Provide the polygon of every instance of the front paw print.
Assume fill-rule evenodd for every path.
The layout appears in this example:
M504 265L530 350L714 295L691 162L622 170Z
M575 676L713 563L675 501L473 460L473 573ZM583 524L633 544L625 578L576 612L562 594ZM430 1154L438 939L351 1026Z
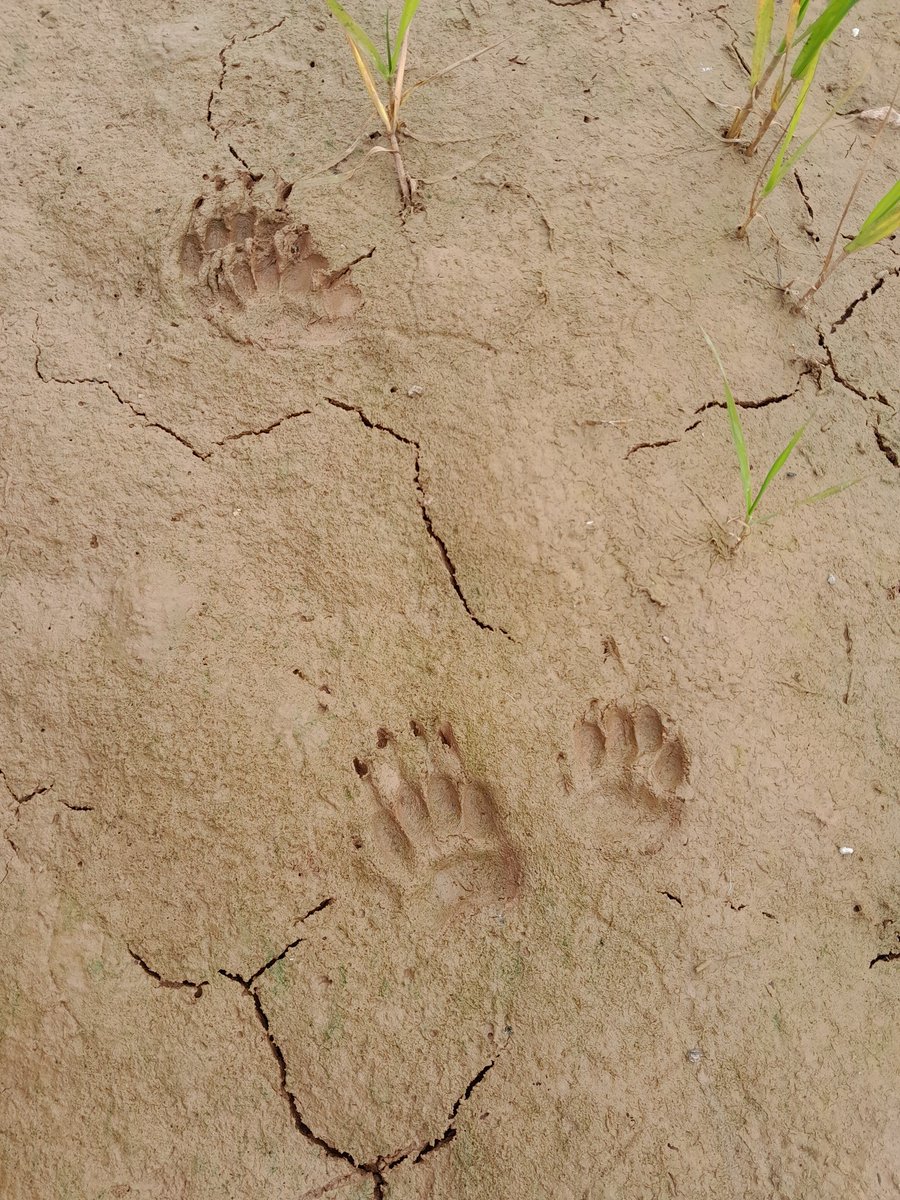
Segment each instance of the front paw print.
M424 750L424 769L416 774L403 769L397 738L380 730L376 749L369 757L354 759L355 770L368 797L371 819L370 855L374 868L397 889L406 906L425 905L433 925L442 926L447 920L516 899L522 882L520 860L504 831L498 807L487 785L468 774L449 724L441 726L432 738L414 720L409 725L420 761Z
M684 789L688 779L689 759L680 737L666 726L657 710L647 704L632 708L621 704L610 704L601 710L593 700L574 731L574 760L580 776L579 789L596 806L603 847L615 852L651 854L659 850L681 819Z

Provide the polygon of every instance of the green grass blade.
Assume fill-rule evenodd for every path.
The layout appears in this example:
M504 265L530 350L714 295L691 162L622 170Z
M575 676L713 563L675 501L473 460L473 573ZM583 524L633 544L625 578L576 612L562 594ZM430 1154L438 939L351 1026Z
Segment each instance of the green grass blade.
M763 189L763 195L767 197L778 184L786 173L802 155L824 125L820 125L799 147L786 161L785 155L792 142L809 93L818 62L818 56L814 56L806 75L790 122L785 133L772 170Z
M900 181L898 181L885 195L873 209L854 238L843 247L845 253L850 253L870 246L896 232L900 227Z
M747 519L749 520L760 501L771 483L777 476L789 458L806 427L801 427L793 436L787 445L775 460L769 470L755 498L748 508Z
M345 10L338 0L326 0L328 7L339 22L344 28L360 50L365 52L382 77L386 79L390 78L390 72L371 39L352 17Z
M724 367L717 349L707 333L703 330L704 337L713 354L722 377L732 439L738 461L744 500L745 516L748 521L752 511L751 501L752 487L748 455L738 410Z
M400 49L410 27L420 2L420 0L404 0L404 3L394 45L393 58L395 62L399 54Z
M766 54L769 47L774 19L775 0L757 0L757 10L755 24L755 32L750 77L750 88L752 93L761 76Z
M802 37L803 45L791 69L792 78L799 79L805 76L811 62L830 39L842 21L859 0L830 0L823 12L812 23Z

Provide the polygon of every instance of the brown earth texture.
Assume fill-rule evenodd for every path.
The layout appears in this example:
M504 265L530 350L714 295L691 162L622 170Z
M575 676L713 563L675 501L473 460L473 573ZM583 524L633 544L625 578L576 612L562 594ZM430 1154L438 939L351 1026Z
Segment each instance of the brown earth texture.
M401 138L415 203L404 212L393 162L341 31L323 0L4 0L2 49L2 402L0 406L0 1196L10 1200L875 1200L900 1194L900 236L851 256L801 313L784 296L813 280L862 165L869 164L844 226L850 233L900 174L900 128L861 114L890 104L900 75L900 15L895 0L861 0L822 55L802 129L837 111L740 240L734 236L771 141L752 159L722 134L747 92L754 0L423 0L412 35ZM741 530L741 486L719 374L702 332L716 344L738 401L756 485L796 429L804 435L762 505L775 518ZM358 18L378 30L384 8L360 0Z

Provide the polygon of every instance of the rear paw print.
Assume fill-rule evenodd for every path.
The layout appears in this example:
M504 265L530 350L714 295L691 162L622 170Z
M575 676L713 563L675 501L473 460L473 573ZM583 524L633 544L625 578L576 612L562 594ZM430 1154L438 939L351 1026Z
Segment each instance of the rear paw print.
M596 701L592 701L584 717L577 723L574 734L574 757L583 790L591 792L602 820L603 846L613 851L655 854L680 820L690 761L680 737L666 726L657 710L648 705L631 708L611 703L601 710Z
M405 897L425 905L435 926L451 918L516 899L520 888L521 872L518 856L503 830L500 814L488 787L467 772L451 729L446 724L430 739L416 722L410 723L415 749L422 768L412 776L400 765L396 738L380 729L375 753L367 759L354 759L354 768L368 796L371 812L370 854L374 865Z

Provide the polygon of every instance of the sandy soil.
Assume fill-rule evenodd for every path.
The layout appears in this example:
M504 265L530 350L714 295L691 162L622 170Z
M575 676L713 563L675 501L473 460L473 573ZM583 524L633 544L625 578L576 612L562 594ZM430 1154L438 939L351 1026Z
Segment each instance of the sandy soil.
M900 1196L900 702L900 343L900 239L856 256L799 317L772 284L811 279L874 132L852 112L833 121L742 243L732 238L758 169L719 135L745 88L750 2L482 0L422 4L413 42L413 79L495 43L494 49L410 96L405 151L421 204L406 216L345 43L317 0L275 4L29 0L5 6L2 248L0 886L0 1194L9 1199L388 1200L876 1200ZM887 104L900 67L900 21L894 0L865 0L821 65L814 108L861 80L845 111ZM801 423L806 435L770 497L780 515L723 557L714 542L741 502L721 392L701 326L728 363L758 475ZM900 174L900 130L885 130L862 194L873 200ZM811 507L803 498L852 479L855 486Z

